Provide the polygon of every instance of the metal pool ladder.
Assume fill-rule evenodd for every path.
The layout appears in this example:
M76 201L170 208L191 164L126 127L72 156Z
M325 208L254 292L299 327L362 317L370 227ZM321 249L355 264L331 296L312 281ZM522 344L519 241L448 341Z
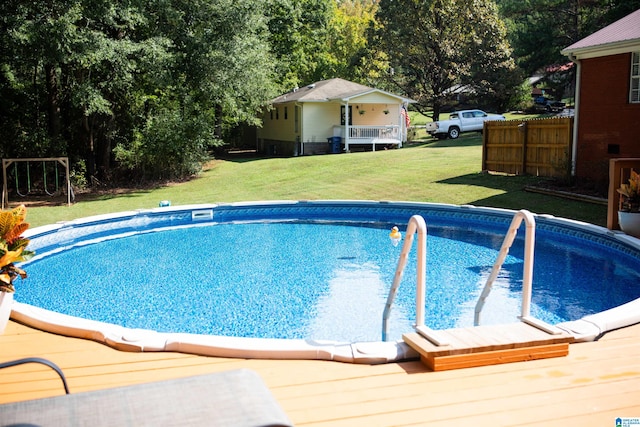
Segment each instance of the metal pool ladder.
M413 215L408 223L404 242L398 263L393 283L389 292L383 315L382 340L386 342L388 333L388 319L407 261L410 250L416 233L418 233L416 286L416 321L415 328L416 332L437 346L445 346L449 343L435 331L427 327L424 323L424 312L426 288L426 243L427 227L424 218L418 215ZM560 332L556 328L530 316L531 289L535 239L535 220L533 214L526 210L520 210L514 215L493 268L475 307L474 325L478 326L485 301L513 243L520 225L524 220L526 226L523 277L523 287L521 317L522 321L550 334L556 334Z
M535 237L535 219L532 213L527 210L519 210L514 216L506 234L499 253L491 272L476 304L474 315L474 326L480 325L480 318L486 299L490 293L493 285L511 247L522 222L525 222L524 262L523 266L522 295L521 313L520 320L528 324L544 331L550 334L557 334L561 332L558 329L535 318L530 316L530 310L532 290L532 284L534 257Z
M437 337L437 333L424 325L424 313L426 286L426 242L427 228L426 223L423 217L419 215L414 215L409 220L405 234L405 238L394 277L394 280L389 292L383 315L382 336L383 341L387 341L388 329L388 321L393 303L402 278L412 244L416 233L418 233L417 253L416 292L416 321L415 330L426 338L438 345L446 345L447 343L442 339Z

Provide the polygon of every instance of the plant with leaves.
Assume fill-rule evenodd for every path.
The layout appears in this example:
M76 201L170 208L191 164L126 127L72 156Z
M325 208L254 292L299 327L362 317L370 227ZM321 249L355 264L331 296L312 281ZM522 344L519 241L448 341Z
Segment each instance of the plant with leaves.
M616 191L623 196L622 210L628 212L640 212L640 174L632 170L628 183L624 184Z
M0 212L0 291L13 293L15 291L13 282L18 276L23 279L27 277L26 272L13 263L29 260L35 253L26 249L30 240L21 236L28 229L29 224L25 222L26 214L26 209L23 204L10 211L4 211Z

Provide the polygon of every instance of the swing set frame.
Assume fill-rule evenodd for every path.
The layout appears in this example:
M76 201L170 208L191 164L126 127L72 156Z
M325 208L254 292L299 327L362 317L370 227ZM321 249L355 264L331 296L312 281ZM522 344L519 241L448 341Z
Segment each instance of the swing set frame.
M68 157L52 157L48 158L24 158L2 159L3 184L2 197L2 209L5 209L5 204L8 208L9 204L8 189L7 170L12 164L20 162L58 162L55 164L60 164L65 167L65 171L67 192L67 202L68 206L71 206L71 196L72 192L70 180L70 174Z

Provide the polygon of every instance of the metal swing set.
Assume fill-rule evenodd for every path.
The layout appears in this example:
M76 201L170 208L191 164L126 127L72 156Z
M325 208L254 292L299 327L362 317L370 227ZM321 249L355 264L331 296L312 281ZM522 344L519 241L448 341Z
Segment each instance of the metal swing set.
M2 199L2 210L9 206L9 177L15 185L15 193L22 198L39 191L49 196L54 196L62 192L66 192L68 206L70 206L73 198L73 192L70 181L69 161L67 157L52 157L50 158L25 158L3 159L2 162L3 182ZM38 189L31 177L37 173L33 164L42 165L42 171L39 176ZM18 169L18 163L25 163L25 167L21 173ZM64 169L64 179L62 179L62 175L59 170L60 164ZM48 182L48 178L53 173L53 179ZM9 169L13 165L12 175ZM67 184L60 183L64 180Z

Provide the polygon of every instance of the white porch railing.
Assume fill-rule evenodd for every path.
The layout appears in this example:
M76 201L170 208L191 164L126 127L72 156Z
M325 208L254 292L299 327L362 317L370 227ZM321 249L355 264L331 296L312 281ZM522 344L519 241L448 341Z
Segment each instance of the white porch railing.
M381 144L385 145L394 144L401 146L402 142L400 126L396 125L387 125L383 126L348 126L348 134L345 140L345 150L349 152L349 145L358 144L372 144L374 152L376 144Z

